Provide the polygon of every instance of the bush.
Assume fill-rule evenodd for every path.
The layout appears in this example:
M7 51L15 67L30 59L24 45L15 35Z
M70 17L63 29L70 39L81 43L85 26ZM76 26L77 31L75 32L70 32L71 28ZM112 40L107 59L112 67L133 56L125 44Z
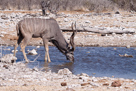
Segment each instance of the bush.
M129 10L136 11L136 0L111 0L115 3L121 8L125 10Z
M114 10L112 9L116 8L116 4L119 8L121 8L125 10L132 10L136 11L136 0L50 0L51 2L51 6L49 7L53 10L75 10L76 7L77 11L79 8L79 10L83 7L91 11L95 11L99 12L107 10ZM0 0L0 8L4 10L5 9L19 9L28 10L37 9L41 9L41 4L40 6L41 1L43 1L47 2L49 0Z

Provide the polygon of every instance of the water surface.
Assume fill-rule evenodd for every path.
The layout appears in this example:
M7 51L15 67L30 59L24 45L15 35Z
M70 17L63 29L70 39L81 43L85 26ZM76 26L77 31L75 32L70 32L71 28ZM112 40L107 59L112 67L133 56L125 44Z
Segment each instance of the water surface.
M136 48L130 48L128 49L124 47L76 47L75 53L75 62L73 63L69 62L71 61L66 60L66 57L61 53L59 51L56 47L50 47L50 57L52 62L50 63L45 63L44 60L45 53L44 48L42 45L41 47L37 49L38 55L32 56L34 55L27 55L28 59L30 60L34 60L38 57L38 58L35 62L31 63L27 63L29 64L27 66L31 68L36 67L37 67L40 69L44 67L47 69L45 70L50 70L53 72L58 72L59 69L68 68L75 74L86 73L90 75L90 76L101 77L108 76L106 77L111 77L113 76L117 78L121 78L136 79ZM13 47L3 47L3 54L8 54L13 52L10 51L14 49ZM23 61L24 58L22 53L23 52L19 51L16 56L18 57L17 61ZM132 58L124 57L120 57L119 54L124 55L124 54L133 55L133 57ZM27 50L31 50L37 48L34 46L27 46L26 49L26 53L27 51ZM11 50L4 50L7 49L10 48ZM18 50L20 50L20 47L18 47ZM39 55L39 57L37 56Z

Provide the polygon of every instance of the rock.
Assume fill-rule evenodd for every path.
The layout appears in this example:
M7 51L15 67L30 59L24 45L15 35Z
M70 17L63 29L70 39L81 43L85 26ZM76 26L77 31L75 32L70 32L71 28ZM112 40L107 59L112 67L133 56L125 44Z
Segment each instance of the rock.
M112 36L116 36L116 33L112 33Z
M91 82L90 85L94 86L95 87L99 87L100 85L96 83Z
M4 35L2 34L0 34L0 37L4 37Z
M81 79L85 82L87 82L91 79L89 77L81 76L78 78Z
M4 68L7 69L9 68L8 65L3 65Z
M130 48L130 45L127 45L126 48Z
M38 72L39 71L38 68L35 67L31 70L34 71Z
M36 46L36 50L38 48L40 48L40 46Z
M82 86L79 84L72 84L67 87L69 88L80 87Z
M133 57L133 55L124 54L124 55L119 54L120 57Z
M89 75L85 73L81 73L80 76L90 77L89 76Z
M17 60L18 59L14 56L12 55L14 54L7 54L1 58L0 59L1 62L6 63L14 63L16 59Z
M5 15L1 15L1 19L8 20L9 18Z
M66 82L62 82L61 85L62 86L67 86L67 83Z
M27 53L30 55L37 55L38 54L35 49L32 50Z
M115 14L120 14L120 12L118 11L116 11Z
M103 86L109 86L109 83L104 83Z
M112 82L111 86L114 87L120 87L121 86L121 82L119 81L116 81Z
M82 86L90 85L90 83L81 83L81 87Z
M97 82L99 80L95 77L92 77L92 82Z
M58 72L59 75L71 75L73 73L67 68L63 68L65 69L60 69Z
M88 20L86 21L84 22L86 23L92 23Z
M13 53L14 51L15 50L10 51ZM18 52L18 50L15 51Z
M66 22L70 21L66 18L64 18L64 21Z

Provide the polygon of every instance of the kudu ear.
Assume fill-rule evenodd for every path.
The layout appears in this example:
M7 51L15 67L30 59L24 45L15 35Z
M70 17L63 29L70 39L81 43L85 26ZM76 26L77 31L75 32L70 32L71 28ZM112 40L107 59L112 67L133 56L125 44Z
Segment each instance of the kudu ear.
M69 45L71 45L72 49L71 47L70 51L74 51L75 50L75 46L74 39L75 35L77 32L76 25L76 21L74 25L72 22L72 25L71 25L73 33L72 34L70 38L70 41ZM73 27L75 27L75 31L74 28Z

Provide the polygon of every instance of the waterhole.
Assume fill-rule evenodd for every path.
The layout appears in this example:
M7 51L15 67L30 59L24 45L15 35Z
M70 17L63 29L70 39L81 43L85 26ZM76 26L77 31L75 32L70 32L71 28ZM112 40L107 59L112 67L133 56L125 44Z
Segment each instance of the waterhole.
M44 61L45 51L43 46L39 47L41 48L37 48L37 50L38 55L27 55L28 59L32 61L35 60L36 60L35 62L31 62L26 65L30 68L39 67L37 68L41 69L44 67L46 71L52 70L50 71L54 72L58 72L59 69L68 68L74 74L86 73L87 74L91 76L100 77L110 77L123 78L132 79L136 79L136 48L132 47L128 49L129 48L121 47L76 47L76 49L74 53L75 61L76 62L72 63L68 60L66 60L66 57L55 47L49 47L49 52L52 63L45 63ZM3 46L2 49L3 49L2 54L7 54L12 53L11 51L15 48L10 46L6 47ZM24 59L22 52L20 51L20 47L18 47L18 51L19 50L16 55L17 59L17 63L19 61L23 61ZM36 48L35 46L27 46L26 48L26 52L27 54L27 50L31 50ZM118 55L126 55L124 54L131 55L131 57L122 57ZM6 50L9 49L11 50Z

